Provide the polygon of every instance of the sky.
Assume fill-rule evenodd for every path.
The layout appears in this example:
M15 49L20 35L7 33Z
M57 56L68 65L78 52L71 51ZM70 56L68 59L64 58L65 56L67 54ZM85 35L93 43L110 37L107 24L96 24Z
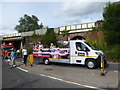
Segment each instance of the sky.
M37 16L39 20L39 23L43 23L44 26L47 26L52 28L69 25L78 24L86 23L91 22L95 22L95 21L103 19L102 15L103 11L103 9L108 1L108 0L105 1L107 2L91 2L93 1L88 2L88 1L83 2L76 0L78 1L72 0L74 1L68 1L68 0L65 2L61 0L62 1L54 1L56 0L50 1L48 3L48 0L43 2L44 1L33 0L35 1L28 1L24 0L24 1L21 0L20 2L16 0L11 0L13 1L6 0L4 1L2 0L2 2L0 2L0 35L10 34L13 33L17 33L17 31L13 28L18 24L19 19L25 15L23 14L26 14L30 16L33 15ZM112 1L118 1L116 0L109 0Z

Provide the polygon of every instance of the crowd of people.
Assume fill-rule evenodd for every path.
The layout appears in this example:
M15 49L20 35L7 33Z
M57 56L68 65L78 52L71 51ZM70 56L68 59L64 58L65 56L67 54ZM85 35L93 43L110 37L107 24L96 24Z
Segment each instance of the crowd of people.
M22 59L24 66L27 66L27 60L29 55L29 62L31 65L32 67L33 65L32 66L33 62L33 56L31 52L28 56L28 50L27 52L26 46L23 46L22 50L21 48L22 55ZM14 67L16 67L16 65L15 61L17 57L20 53L20 50L16 50L13 48L12 47L9 57L10 62L9 63L11 68ZM36 41L38 42L33 45L33 49L39 49L40 50L44 48L44 46L40 41ZM51 52L54 52L54 48L56 48L56 47L52 42L49 47L51 50ZM9 43L10 46L12 43ZM3 44L5 44L4 42Z
M42 53L47 52L49 52L51 58L57 58L58 59L63 58L67 58L67 56L69 52L69 50L62 50L58 47L55 47L57 46L53 44L55 43L50 43L50 45L48 49L46 49L48 50L44 49L44 45L40 42L36 43L38 44L35 43L35 45L33 47L34 50L39 50L38 52L40 53L35 55L37 56L41 55L42 57ZM63 45L66 45L66 43L68 44L68 42L64 42L63 43L62 41ZM34 51L33 50L33 52L34 52ZM35 52L36 52L37 51L35 51ZM60 42L60 43L61 43L61 42Z
M16 67L15 60L19 55L20 54L20 50L15 50L13 47L10 53L10 67L13 68L11 67Z
M17 50L13 49L10 54L10 67L13 68L11 67L16 67L15 59L16 59L20 52L20 50ZM24 46L22 50L22 57L24 65L25 66L27 66L27 61L28 53L26 47Z
M9 57L10 63L9 63L11 68L14 67L16 67L16 62L15 64L16 59L20 53L21 52L22 52L21 56L22 54L22 59L21 60L25 67L26 65L27 67L27 61L28 59L30 64L32 67L34 62L33 53L32 52L28 54L28 52L26 48L26 46L24 46L20 49L16 50L14 47L11 49ZM59 47L55 47L57 46L53 44L55 43L50 43L50 44L49 48L51 53L55 53L59 53ZM41 43L43 42L38 41L33 45L33 49L36 49L40 50L44 49L45 46ZM52 55L54 59L55 58L58 58L57 54L56 55ZM3 42L2 47L7 43ZM9 43L8 45L11 46L9 45L13 45L13 43Z
M9 64L11 68L14 67L16 67L17 66L15 62L16 58L19 56L20 52L20 50L16 50L13 48L12 47L10 54L9 59L8 57L9 61ZM22 51L22 59L25 67L26 65L27 67L27 61L28 53L26 48L25 45L21 51Z
M40 50L44 48L44 45L40 42L38 42L33 45L33 49L39 49ZM56 48L56 46L52 43L51 43L49 48L52 49ZM53 50L50 51L53 52Z

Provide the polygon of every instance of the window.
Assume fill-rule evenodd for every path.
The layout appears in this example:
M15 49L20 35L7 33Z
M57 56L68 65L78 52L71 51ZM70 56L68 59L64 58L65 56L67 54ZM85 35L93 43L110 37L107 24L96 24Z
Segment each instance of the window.
M85 51L86 50L86 46L83 44L79 42L76 42L76 49L79 51Z
M85 42L86 44L94 50L98 50L96 48L92 46L87 42Z

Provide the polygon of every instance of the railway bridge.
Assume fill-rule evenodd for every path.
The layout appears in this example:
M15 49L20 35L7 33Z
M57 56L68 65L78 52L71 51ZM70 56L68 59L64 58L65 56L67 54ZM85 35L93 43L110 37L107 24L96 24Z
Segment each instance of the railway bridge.
M92 31L94 27L95 28L101 27L101 23L99 22L91 22L89 23L80 24L74 25L63 26L55 28L54 27L54 32L57 33L58 36L57 37L61 40L67 40L74 39L76 38L77 40L78 36L80 38L81 36L81 39L91 39L93 40L101 37L102 33L103 32L97 31L93 33ZM29 46L30 40L29 41L30 35L31 37L34 33L34 31L30 31L28 32L16 33L4 35L2 36L0 36L0 40L3 44L3 42L9 43L10 42L14 42L16 46L16 47L19 46L18 48L20 48L21 45L27 44L27 46ZM43 29L35 30L35 33L40 35L44 35L47 30L46 28ZM69 31L68 34L69 35L64 36L60 33L63 31L65 30Z

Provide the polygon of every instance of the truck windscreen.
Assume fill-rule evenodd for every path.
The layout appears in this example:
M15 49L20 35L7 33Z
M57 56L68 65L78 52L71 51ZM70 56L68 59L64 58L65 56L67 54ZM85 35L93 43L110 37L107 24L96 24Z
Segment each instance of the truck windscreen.
M92 46L87 42L85 42L86 44L94 50L98 50L96 48Z

